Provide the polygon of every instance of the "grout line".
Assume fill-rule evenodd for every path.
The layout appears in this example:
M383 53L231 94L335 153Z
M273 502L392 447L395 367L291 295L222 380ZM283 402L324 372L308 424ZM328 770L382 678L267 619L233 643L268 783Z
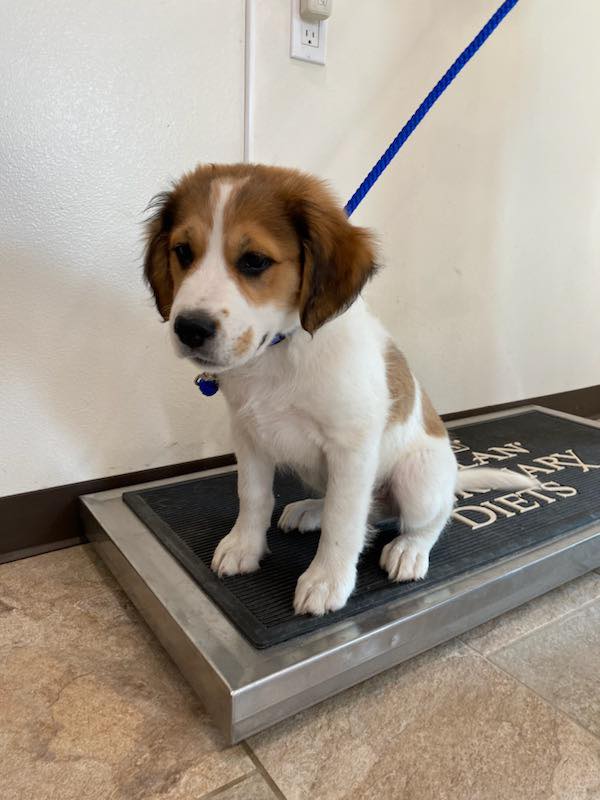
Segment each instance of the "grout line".
M533 687L526 683L520 678L481 653L466 643L463 644L479 657L480 657L492 668L524 688L561 716L565 717L579 729L589 736L595 741L600 741L600 737L591 731L578 720L565 710L556 705L547 697L541 694Z
M277 800L286 800L285 796L274 780L270 775L246 739L241 744L247 754L254 764L257 770L262 776L273 792Z
M461 641L486 658L489 656L494 655L510 647L514 644L522 641L544 629L577 613L591 605L600 601L600 594L596 597L586 601L580 605L553 618L536 626L502 645L490 651L486 654L476 648L476 647L462 639L462 635L458 637ZM518 607L512 610L516 610L520 607ZM501 615L495 619L501 618ZM587 575L591 573L584 573Z
M254 769L250 772L243 775L199 797L198 800L209 800L212 798L217 798L221 793L242 783L257 774L257 770Z

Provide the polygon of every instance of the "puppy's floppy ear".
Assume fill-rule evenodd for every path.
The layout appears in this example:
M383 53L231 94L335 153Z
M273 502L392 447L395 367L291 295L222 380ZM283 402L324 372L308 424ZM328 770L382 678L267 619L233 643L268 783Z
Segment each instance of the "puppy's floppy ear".
M146 230L147 237L144 261L144 278L153 291L155 302L158 310L165 321L169 318L170 309L173 301L173 282L169 267L169 234L173 224L174 206L174 199L172 193L165 192L153 197L146 210L151 210L152 214L147 223Z
M326 322L349 307L359 294L366 282L376 271L373 239L369 231L351 224L345 213L322 183L313 178L307 178L308 185L293 199L293 220L302 244L303 268L300 292L300 315L302 327L312 334Z

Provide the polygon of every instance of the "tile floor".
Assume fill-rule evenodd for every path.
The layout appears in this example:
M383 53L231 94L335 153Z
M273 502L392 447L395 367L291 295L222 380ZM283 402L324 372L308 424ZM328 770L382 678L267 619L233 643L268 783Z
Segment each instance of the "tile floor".
M203 800L282 800L396 800L532 800L600 798L600 574L594 572L426 654L346 692L235 747L226 748L201 707L145 625L87 545L0 566L0 799L5 800Z

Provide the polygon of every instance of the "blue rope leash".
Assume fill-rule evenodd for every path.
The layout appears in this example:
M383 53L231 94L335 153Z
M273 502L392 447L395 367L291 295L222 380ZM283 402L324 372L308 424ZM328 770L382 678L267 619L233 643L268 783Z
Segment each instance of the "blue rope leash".
M345 207L346 214L350 217L395 156L438 99L485 42L519 0L505 0L499 8L476 36L455 61L423 101L415 112L401 130L352 196Z

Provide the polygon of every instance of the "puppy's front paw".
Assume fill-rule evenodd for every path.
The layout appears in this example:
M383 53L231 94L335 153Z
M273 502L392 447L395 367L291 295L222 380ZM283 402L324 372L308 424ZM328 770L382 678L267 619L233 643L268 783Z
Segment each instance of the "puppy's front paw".
M310 614L316 616L320 616L330 611L338 610L345 605L354 587L355 581L355 570L348 571L346 575L342 574L336 574L335 570L324 566L311 564L307 570L300 576L295 590L294 607L296 614Z
M266 547L258 549L251 539L256 538L234 528L231 532L220 541L214 553L211 566L212 570L222 577L253 572L259 568L261 558L265 555Z
M323 503L323 499L308 499L291 503L286 505L278 521L278 525L283 531L297 530L302 532L318 530L320 528Z
M423 579L427 573L429 565L429 555L430 549L429 545L421 540L416 536L402 534L383 547L380 560L380 565L388 574L390 580L398 582Z

